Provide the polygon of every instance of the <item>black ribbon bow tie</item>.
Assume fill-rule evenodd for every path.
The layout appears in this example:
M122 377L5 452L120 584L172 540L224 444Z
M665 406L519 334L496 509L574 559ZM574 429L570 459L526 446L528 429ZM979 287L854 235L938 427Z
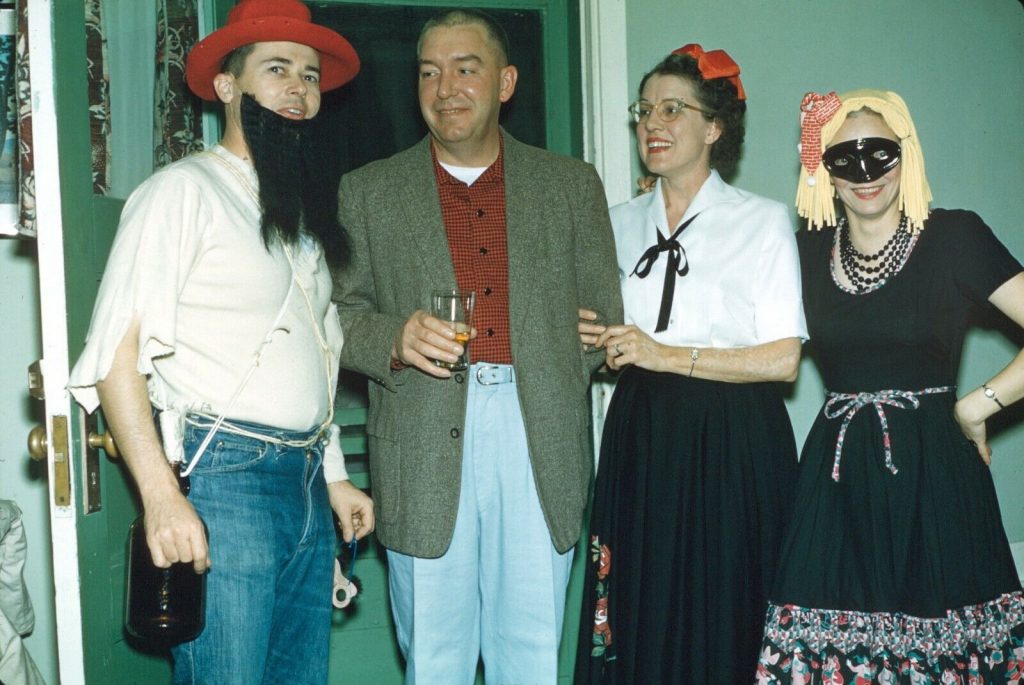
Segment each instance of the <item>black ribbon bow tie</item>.
M698 213L685 222L667 239L662 234L656 227L657 237L657 243L646 250L638 261L631 275L635 275L642 279L647 277L660 254L664 252L668 252L668 261L664 281L660 310L655 332L660 332L667 329L673 301L676 280L676 276L682 277L686 276L689 270L688 258L678 239L681 234L699 215Z

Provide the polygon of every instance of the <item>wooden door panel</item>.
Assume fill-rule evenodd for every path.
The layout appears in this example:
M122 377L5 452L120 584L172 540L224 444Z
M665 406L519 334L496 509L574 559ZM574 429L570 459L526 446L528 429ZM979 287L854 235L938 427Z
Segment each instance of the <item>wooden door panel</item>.
M81 0L53 0L49 5L49 26L35 26L34 31L51 31L53 49L52 96L57 132L57 172L60 190L60 220L53 225L62 233L63 252L40 249L41 272L61 272L63 279L43 278L41 301L53 299L45 295L45 288L63 287L66 315L59 319L44 317L44 339L64 338L68 365L73 364L82 349L100 279L124 201L94 196L91 178L91 148L88 113L84 4ZM85 683L169 683L169 662L164 654L149 654L131 647L125 640L121 617L123 600L125 539L128 525L138 510L122 466L101 454L96 475L102 506L88 514L85 510L84 430L79 407L72 404L69 415L72 437L69 445L72 470L73 507L53 515L74 518L78 552L54 546L54 567L77 566L81 626L76 626L83 664L61 664L61 674L73 683L83 671ZM61 645L61 661L78 652ZM62 616L58 613L58 633L76 633L60 627ZM37 80L37 63L33 61L33 81ZM139 97L151 99L152 93L138 93ZM51 171L37 167L37 175ZM36 14L34 19L46 18L44 14ZM67 368L58 370L66 378ZM66 572L54 570L58 578ZM62 256L62 264L52 263ZM46 330L60 325L62 330ZM43 259L52 261L43 267Z

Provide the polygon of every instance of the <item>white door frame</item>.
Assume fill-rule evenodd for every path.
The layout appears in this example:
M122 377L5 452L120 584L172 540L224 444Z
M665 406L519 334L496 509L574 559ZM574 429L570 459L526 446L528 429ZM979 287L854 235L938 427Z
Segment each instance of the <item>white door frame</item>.
M627 67L626 28L626 0L585 0L581 4L581 63L582 67L584 158L595 166L604 184L609 207L630 199L632 190L631 165L633 150L626 112L629 89ZM591 384L591 400L593 455L596 469L605 416L614 386L612 382L596 380Z
M50 0L28 0L33 145L36 197L52 199L37 203L37 246L39 263L43 386L45 394L45 417L48 441L47 454L48 486L54 582L59 674L61 685L76 685L84 682L84 666L77 537L75 488L71 487L71 497L68 506L57 506L55 494L54 443L52 433L53 417L62 416L68 419L70 443L71 398L66 389L69 370L65 289L64 254L59 155L55 92L52 7ZM76 483L76 464L70 453L63 456L70 461L70 482Z
M582 86L584 97L583 120L584 144L584 158L595 166L603 181L610 206L630 199L632 186L631 165L633 150L626 112L629 89L627 67L626 0L584 0L581 4L581 44Z

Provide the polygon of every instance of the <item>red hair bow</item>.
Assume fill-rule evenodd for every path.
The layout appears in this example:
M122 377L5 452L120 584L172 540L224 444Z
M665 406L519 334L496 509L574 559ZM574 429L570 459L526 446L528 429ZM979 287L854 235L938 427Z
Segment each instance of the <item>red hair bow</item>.
M726 78L736 87L738 100L745 100L745 93L739 76L740 72L739 65L723 50L713 50L706 53L699 44L688 44L673 51L672 54L690 56L697 61L699 71L705 80L720 78Z
M800 156L801 162L809 175L813 176L821 160L822 152L821 129L832 118L842 105L841 101L836 92L832 91L824 95L811 92L806 93L800 105L801 114L800 119L801 129Z

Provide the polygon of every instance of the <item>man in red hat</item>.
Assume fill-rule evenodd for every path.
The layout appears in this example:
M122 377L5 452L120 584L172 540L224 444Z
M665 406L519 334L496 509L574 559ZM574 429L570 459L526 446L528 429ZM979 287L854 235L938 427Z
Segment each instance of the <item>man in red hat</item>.
M583 352L577 332L578 308L595 309L606 322L620 322L622 314L613 239L602 185L592 166L519 143L499 126L500 108L514 93L519 73L509 61L505 31L487 15L473 10L452 10L426 23L419 40L419 105L430 134L415 146L342 177L339 194L342 222L354 241L352 264L341 271L336 295L346 340L341 364L370 376L368 434L379 540L387 547L391 603L408 684L472 683L481 654L487 683L554 683L572 549L579 537L591 472L587 399L590 372L602 363L601 353ZM474 338L469 344L469 369L452 372L434 362L454 363L463 352L452 327L423 310L433 290L475 290Z
M207 572L206 627L196 639L174 647L174 683L322 683L326 682L335 537L330 508L337 514L346 539L365 536L375 526L371 500L348 482L335 428L331 423L342 335L331 299L330 265L343 265L349 254L343 230L315 190L318 171L309 156L321 91L339 87L355 76L360 62L349 42L335 32L311 23L309 10L298 0L242 0L229 14L227 24L198 44L188 57L187 80L196 95L225 105L225 129L220 145L166 167L141 185L127 202L99 294L85 350L71 375L70 390L90 412L100 403L141 496L150 552L157 567L189 561L197 573ZM170 461L189 475L191 490L183 496ZM159 412L159 438L152 416L153 407Z

